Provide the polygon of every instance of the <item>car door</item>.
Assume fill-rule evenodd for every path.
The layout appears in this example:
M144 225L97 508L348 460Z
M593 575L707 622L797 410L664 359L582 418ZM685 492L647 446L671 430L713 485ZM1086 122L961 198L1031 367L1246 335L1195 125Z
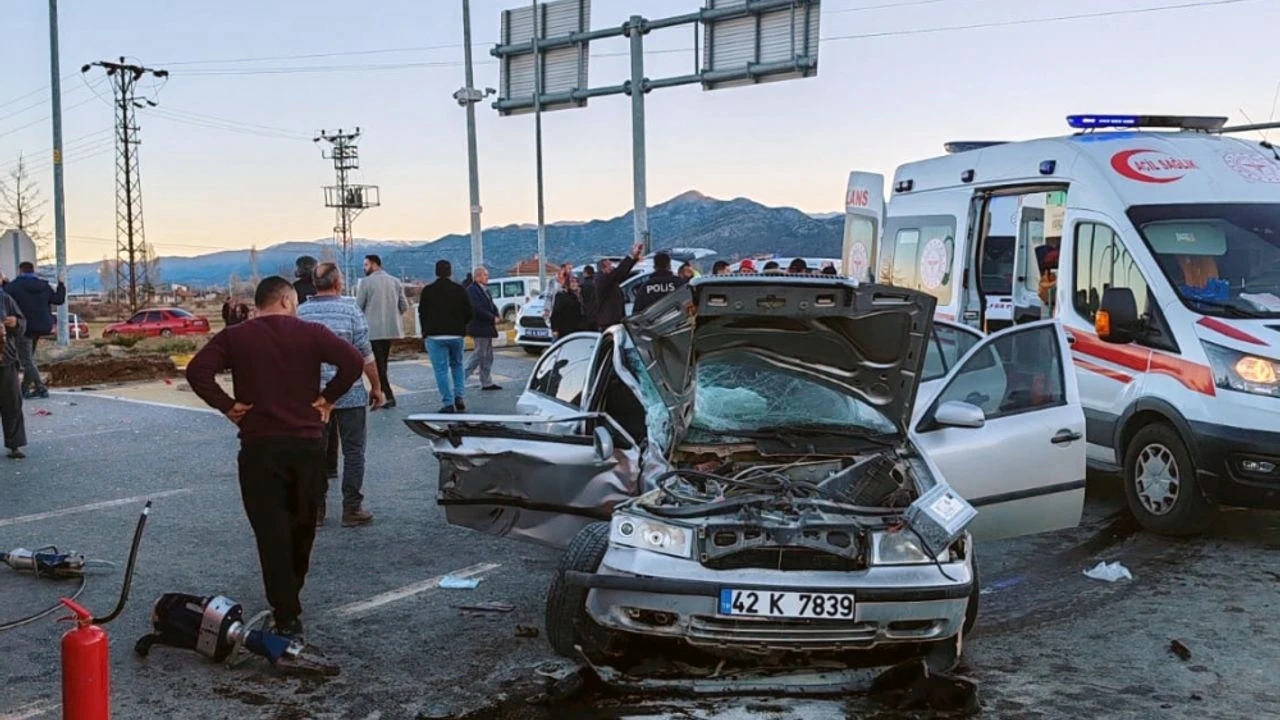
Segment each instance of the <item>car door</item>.
M596 332L582 332L567 336L556 342L541 357L535 365L524 391L517 400L516 409L519 414L555 417L581 414L592 367L596 360L600 334Z
M437 504L444 507L447 523L495 535L562 548L587 524L608 520L617 504L638 495L641 463L639 447L626 431L605 414L579 413L570 417L583 431L563 434L543 417L500 415L412 415L404 421L416 433L430 440L439 466Z
M935 319L932 324L921 381L917 393L912 422L918 421L943 384L948 374L959 362L982 338L982 333L971 327L952 322Z
M1085 421L1065 333L1057 320L1048 320L1013 327L982 339L956 364L912 427L912 440L948 483L980 512L970 528L976 538L991 539L1051 531L1079 524L1085 493ZM939 422L939 409L950 404L940 415L970 415L971 425L962 427ZM965 403L981 410L976 419L965 411Z

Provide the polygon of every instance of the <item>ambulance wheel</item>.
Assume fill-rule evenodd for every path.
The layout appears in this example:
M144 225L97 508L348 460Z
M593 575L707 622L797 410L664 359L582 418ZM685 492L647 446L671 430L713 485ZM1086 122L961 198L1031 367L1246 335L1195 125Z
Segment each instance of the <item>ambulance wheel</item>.
M1215 508L1204 496L1197 481L1197 469L1185 443L1172 425L1161 422L1143 426L1128 443L1124 456L1123 475L1128 506L1140 525L1148 531L1163 535L1176 536L1196 535L1207 530L1212 522Z
M593 574L598 570L607 549L610 527L608 523L599 522L586 526L574 537L564 554L547 593L545 625L549 641L555 651L565 657L577 660L584 654L592 662L603 661L617 642L616 636L596 623L588 614L585 605L589 589L567 582L564 575L567 570Z

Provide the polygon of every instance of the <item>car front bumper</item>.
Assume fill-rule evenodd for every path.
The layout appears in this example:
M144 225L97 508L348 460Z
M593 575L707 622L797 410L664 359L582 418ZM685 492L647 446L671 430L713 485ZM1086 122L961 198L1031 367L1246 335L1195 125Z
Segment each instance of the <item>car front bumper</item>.
M784 571L763 569L711 570L694 561L611 545L597 573L566 572L566 582L589 588L585 610L598 624L614 631L683 640L695 646L752 651L830 651L869 650L876 647L934 642L954 637L961 631L973 585L973 572L968 559L941 564L950 580L934 565L882 566L854 572ZM854 594L856 615L852 620L800 619L720 615L718 606L721 589Z
M1228 426L1202 422L1190 422L1194 437L1195 462L1199 471L1198 478L1206 493L1215 501L1228 506L1264 509L1280 509L1280 432ZM1244 464L1249 460L1271 464L1274 468L1269 472L1251 472Z

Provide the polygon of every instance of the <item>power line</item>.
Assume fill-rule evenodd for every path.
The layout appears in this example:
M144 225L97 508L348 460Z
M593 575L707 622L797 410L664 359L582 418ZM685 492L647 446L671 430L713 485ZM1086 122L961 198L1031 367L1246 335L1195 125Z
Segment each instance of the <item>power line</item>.
M42 93L50 89L50 85L45 85L41 87L10 99L0 103L0 107L5 107L22 101L29 97ZM77 73L70 73L61 79L64 83L74 77Z
M310 136L282 128L260 125L170 108L157 108L152 111L155 116L177 123L275 139L302 141L313 140Z
M1129 8L1035 18L1027 18L944 26L908 28L876 32L833 35L820 38L824 42L833 42L1019 26L1111 17L1240 4L1259 0L1193 0L1193 1L1140 8ZM183 73L187 76L240 76L321 73L385 71L438 67L459 67L464 64L458 60L435 60L375 64L311 65L284 67L248 68L208 67L194 68ZM314 57L337 57L351 55L365 55L445 49L456 46L429 46L414 48L391 48L314 54L303 56L276 56L270 59L286 60ZM948 0L912 0L908 2L839 9L826 13L842 13L916 6L940 3ZM647 51L646 55L654 55L693 52L693 48L685 47ZM592 53L592 58L629 57L628 52ZM238 58L221 62L237 63L255 62L260 58ZM474 63L478 65L495 65L498 60L485 60ZM191 64L213 61L187 61Z
M112 132L110 128L103 128L98 130L78 137L64 143L63 146L64 152L68 149L80 143L89 138ZM45 162L52 163L51 156L53 147L47 147L31 154L31 157L39 157L44 159L36 162L41 163ZM0 174L6 173L17 167L17 162L12 162L6 166L0 166Z
M17 133L19 131L39 124L51 119L51 115L46 115L29 122L1 131L0 132L0 137ZM93 101L95 98L86 98L86 99L68 106L64 108L64 112L83 106Z

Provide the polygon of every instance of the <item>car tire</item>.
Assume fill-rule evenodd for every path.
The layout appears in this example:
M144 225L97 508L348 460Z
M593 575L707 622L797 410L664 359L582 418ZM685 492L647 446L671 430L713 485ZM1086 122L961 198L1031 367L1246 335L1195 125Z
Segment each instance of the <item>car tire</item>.
M170 337L174 334L171 329L166 328L160 331L160 336L166 338Z
M524 350L528 355L535 356L541 355L544 350L543 348L535 346L529 346L525 345L527 346L522 346Z
M973 585L968 599L962 631L963 637L967 638L976 624L980 608L981 581L976 556L971 560ZM970 543L969 552L973 555L972 543Z
M1128 443L1124 454L1123 475L1127 502L1131 512L1144 529L1161 535L1184 536L1203 533L1212 523L1215 507L1204 496L1199 486L1196 466L1182 438L1172 425L1160 422L1142 427ZM1164 465L1163 473L1147 468L1147 464ZM1148 473L1153 473L1158 477L1151 479Z
M596 573L607 549L610 527L608 523L594 523L582 529L573 539L562 557L547 593L545 623L548 638L552 647L558 654L571 659L580 659L579 649L592 662L603 661L614 642L615 636L600 626L587 614L585 604L589 589L568 583L564 576L565 571Z
M503 322L509 323L513 323L515 320L517 312L516 308L512 307L508 307L502 314L502 318Z

